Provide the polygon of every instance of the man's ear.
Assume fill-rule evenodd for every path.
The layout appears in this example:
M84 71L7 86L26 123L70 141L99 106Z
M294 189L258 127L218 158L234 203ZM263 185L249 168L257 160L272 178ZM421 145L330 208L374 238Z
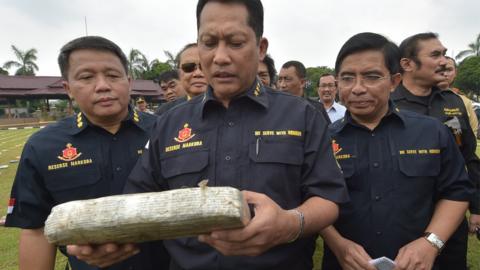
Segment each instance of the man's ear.
M69 87L69 82L67 80L63 80L62 83L62 85L67 94L71 100L74 100L74 98L71 92L70 85Z
M413 70L416 65L414 61L412 59L406 58L401 58L400 63L401 68L406 72L409 72Z
M402 75L400 73L396 73L396 74L391 75L392 88L391 91L393 92L395 89L400 83L402 79Z
M305 90L307 79L303 78L305 79L301 79L300 81L302 89L303 90Z
M268 41L267 39L262 37L259 42L259 58L260 62L261 60L262 62L265 57L268 49Z

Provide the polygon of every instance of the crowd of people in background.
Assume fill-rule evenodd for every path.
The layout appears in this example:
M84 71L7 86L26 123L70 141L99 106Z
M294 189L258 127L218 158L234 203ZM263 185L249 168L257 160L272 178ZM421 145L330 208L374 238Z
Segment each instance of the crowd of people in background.
M354 35L339 48L333 73L322 74L316 84L318 97L305 97L306 69L301 62L292 60L282 64L278 76L272 56L267 54L269 43L263 35L263 7L260 0L199 0L197 7L198 42L185 45L175 58L176 70L164 72L157 78L166 102L152 109L143 96L131 102L129 92L131 83L124 54L116 44L102 37L82 37L71 41L62 47L58 60L67 94L79 104L80 112L45 128L31 137L25 146L12 190L11 204L5 226L22 228L19 249L19 269L53 269L57 247L48 243L43 235L44 222L52 207L63 202L126 193L149 192L196 186L205 178L210 186L230 186L241 189L254 214L252 219L244 228L215 231L201 236L135 244L69 245L59 249L68 257L71 269L292 269L311 269L316 237L324 238L322 269L466 269L467 236L480 230L480 162L475 152L478 121L469 99L451 86L455 78L456 62L445 56L446 49L435 33L420 33L406 38L399 46L380 34L366 32ZM392 268L379 268L376 259ZM179 142L194 142L186 149ZM79 160L82 166L72 166L71 162Z

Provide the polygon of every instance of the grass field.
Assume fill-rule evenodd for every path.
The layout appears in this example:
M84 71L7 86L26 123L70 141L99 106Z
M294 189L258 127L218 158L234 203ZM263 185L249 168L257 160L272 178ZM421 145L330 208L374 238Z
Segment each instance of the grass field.
M23 130L0 130L0 165L8 165L7 169L0 169L0 217L6 214L6 207L10 194L11 185L12 185L16 169L19 164L14 161L18 160L25 142L31 134L39 129L25 129ZM14 270L18 269L18 229L0 227L0 270ZM473 237L469 237L468 263L471 270L480 270L480 242ZM322 253L322 242L320 238L317 242L317 250L314 256L315 265L314 269L321 269L318 263L321 259ZM56 269L63 270L65 265L65 259L60 253L57 257ZM479 153L478 148L476 153Z

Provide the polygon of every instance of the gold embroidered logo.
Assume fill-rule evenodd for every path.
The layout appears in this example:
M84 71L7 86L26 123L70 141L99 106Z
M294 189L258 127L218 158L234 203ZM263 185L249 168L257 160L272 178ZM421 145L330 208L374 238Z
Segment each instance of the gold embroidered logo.
M71 143L69 143L65 146L67 147L63 150L62 151L62 156L58 156L59 159L63 161L71 161L75 160L79 157L80 157L82 153L77 153L77 148L73 147Z
M178 132L178 137L173 138L176 142L183 143L188 141L194 137L195 135L196 134L192 134L192 130L189 126L187 122L184 126L185 127Z

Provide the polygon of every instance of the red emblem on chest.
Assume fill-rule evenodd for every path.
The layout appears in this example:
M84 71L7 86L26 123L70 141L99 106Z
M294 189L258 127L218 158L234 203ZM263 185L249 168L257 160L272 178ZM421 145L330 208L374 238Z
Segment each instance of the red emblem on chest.
M180 143L183 143L188 141L194 137L195 135L196 134L192 134L192 129L188 127L190 126L187 124L185 124L183 129L181 129L178 133L178 137L175 137L174 140Z
M342 149L339 144L338 145L334 139L332 142L332 147L334 155L335 155L342 151Z
M58 156L59 159L63 161L72 161L78 158L82 153L77 153L77 148L73 147L71 143L69 143L65 146L67 147L63 150L62 151L62 156Z

